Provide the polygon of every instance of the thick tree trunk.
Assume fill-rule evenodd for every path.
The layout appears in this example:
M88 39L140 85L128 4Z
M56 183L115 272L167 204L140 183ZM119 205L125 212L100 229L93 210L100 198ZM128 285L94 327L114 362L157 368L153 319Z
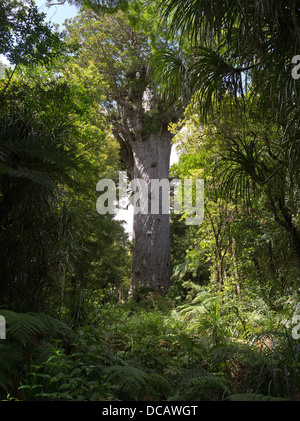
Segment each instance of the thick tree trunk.
M167 291L170 285L171 267L170 234L170 229L169 214L164 214L161 204L161 194L159 200L160 205L158 211L151 212L151 205L154 199L154 190L151 194L151 181L154 179L158 180L169 179L169 167L171 148L171 135L166 129L155 134L151 134L148 139L138 140L131 143L134 165L134 179L141 179L146 181L148 189L147 198L145 198L148 203L146 214L140 213L134 214L133 233L132 271L131 276L130 295L139 286L149 287L163 292Z

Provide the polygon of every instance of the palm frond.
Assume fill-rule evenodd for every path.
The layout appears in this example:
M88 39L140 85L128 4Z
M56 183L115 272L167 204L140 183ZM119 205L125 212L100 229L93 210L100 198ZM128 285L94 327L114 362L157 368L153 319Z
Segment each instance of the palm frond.
M300 41L299 18L292 1L285 4L271 0L254 0L243 2L239 0L222 0L214 2L207 0L160 0L159 5L164 21L170 26L172 34L178 34L187 35L196 51L190 77L195 90L197 86L200 93L201 105L205 98L205 104L209 105L214 95L222 95L225 88L236 92L238 87L242 93L249 83L243 84L249 75L251 82L251 89L258 94L262 104L266 102L279 114L285 113L288 107L288 114L295 106L295 98L299 98L297 85L291 76L291 59L299 49Z
M155 82L160 88L163 95L170 99L179 101L182 105L187 105L188 101L198 104L201 114L206 117L213 104L220 101L225 93L229 91L236 96L244 92L243 84L241 76L243 69L235 66L228 62L227 58L219 51L213 48L209 48L202 46L198 46L192 53L186 54L172 50L168 50L157 52L153 57L151 66L153 77Z
M178 50L160 50L155 53L152 58L150 64L150 72L160 94L165 97L166 100L173 102L178 100L182 103L186 103L190 96L189 92L190 86L188 79L189 76L187 58L184 58L182 53Z
M200 111L205 118L214 102L220 101L229 88L234 90L236 95L238 89L240 76L239 72L236 72L234 68L228 64L224 58L216 51L212 49L204 47L198 47L196 52L193 56L193 63L190 68L191 91L193 95L192 101L199 104Z
M272 157L266 150L263 143L252 134L249 139L247 136L243 139L238 136L232 139L225 152L221 153L221 158L215 168L216 179L222 186L221 195L234 201L241 200L250 205L251 192L255 190L257 186L262 186L268 183L276 174L279 169L279 164L273 161Z
M186 32L192 40L197 40L200 35L204 35L211 36L213 29L219 34L225 17L226 16L231 16L231 21L234 21L234 17L238 7L238 2L232 0L224 2L213 2L206 0L161 0L158 2L164 19L171 21L171 32L177 31Z

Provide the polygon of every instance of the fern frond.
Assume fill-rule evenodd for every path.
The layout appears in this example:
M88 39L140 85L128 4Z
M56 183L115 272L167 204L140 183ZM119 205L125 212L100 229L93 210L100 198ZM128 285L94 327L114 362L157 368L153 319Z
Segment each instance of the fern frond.
M0 315L4 317L6 322L6 340L0 341L0 388L7 390L8 387L11 386L12 380L12 375L17 374L18 368L22 362L24 357L24 349L31 341L39 335L42 337L52 334L56 335L60 332L69 330L67 326L62 322L48 315L35 313L25 313L27 314L18 313L8 310L0 310Z
M109 382L117 386L121 394L131 398L138 399L141 394L146 387L150 379L150 376L142 370L132 365L115 365L108 367L104 370L104 374L108 376Z
M256 350L251 348L246 344L242 343L236 343L232 344L229 344L218 346L211 350L211 355L214 361L218 362L225 361L231 361L235 360L240 362L240 364L245 363L252 366L260 366L267 365L270 363L267 357L260 353L256 352Z
M50 316L45 314L35 313L18 313L8 310L0 310L0 314L5 318L6 322L6 331L7 339L11 342L16 341L24 345L34 336L39 334L41 335L45 335L49 333L57 333L63 330L67 330L68 328L66 324Z
M209 372L204 369L189 369L181 372L181 375L178 375L176 379L176 393L169 400L199 400L205 399L217 392L228 395L231 392L230 387L230 382L227 376L223 373L215 373Z

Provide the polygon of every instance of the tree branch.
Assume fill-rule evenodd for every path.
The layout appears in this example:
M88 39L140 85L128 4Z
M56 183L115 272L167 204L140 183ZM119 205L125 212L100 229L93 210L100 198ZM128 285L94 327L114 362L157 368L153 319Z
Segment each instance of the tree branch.
M58 0L58 2L56 3L52 3L48 1L47 0L46 6L49 8L53 6L59 5L63 5L65 4L67 0Z

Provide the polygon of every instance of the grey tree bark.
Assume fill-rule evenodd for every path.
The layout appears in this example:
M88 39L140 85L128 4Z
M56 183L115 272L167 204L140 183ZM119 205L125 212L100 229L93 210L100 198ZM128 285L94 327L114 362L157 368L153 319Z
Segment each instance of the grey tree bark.
M118 139L121 147L120 155L129 173L131 180L144 180L147 187L147 197L144 198L147 203L147 208L144 213L134 213L132 243L133 247L132 256L131 280L129 294L132 295L135 289L140 286L148 287L166 293L170 285L171 269L170 228L169 214L162 209L162 190L158 201L161 206L153 214L152 203L154 198L151 192L151 180L169 180L169 171L171 148L171 135L162 117L158 129L151 131L152 120L146 119L150 132L147 129L147 136L143 135L146 113L142 105L141 94L131 98L130 104L134 104L134 113L127 109L123 109L122 116L126 115L121 125L114 121L114 134ZM125 104L128 108L129 101ZM138 204L142 207L142 203Z
M156 179L156 180L169 179L169 167L171 148L171 135L166 129L154 134L151 134L149 138L134 142L132 146L134 162L134 178L146 180L148 188L148 214L138 213L134 215L133 230L133 236L132 240L133 244L132 263L130 294L139 286L151 287L162 292L167 292L170 285L171 267L170 232L170 227L169 214L163 213L162 202L162 191L160 192L159 203L160 205L157 214L152 214L151 209L153 198L151 191L151 180Z
M154 215L151 209L153 198L151 194L151 180L169 180L169 171L171 148L171 140L172 136L168 129L165 117L157 108L157 104L153 95L148 104L143 101L145 90L129 92L125 102L119 101L119 118L112 118L113 133L121 145L120 155L129 173L131 180L140 179L146 181L148 196L144 199L148 202L146 213L138 213L134 214L132 243L133 247L132 256L131 285L129 293L133 294L134 290L139 286L149 287L166 293L170 285L171 269L170 228L169 214L163 212L162 205L162 191L160 195L159 200L160 205L158 210ZM145 80L142 86L147 86L145 74L139 73L139 77L144 76Z

